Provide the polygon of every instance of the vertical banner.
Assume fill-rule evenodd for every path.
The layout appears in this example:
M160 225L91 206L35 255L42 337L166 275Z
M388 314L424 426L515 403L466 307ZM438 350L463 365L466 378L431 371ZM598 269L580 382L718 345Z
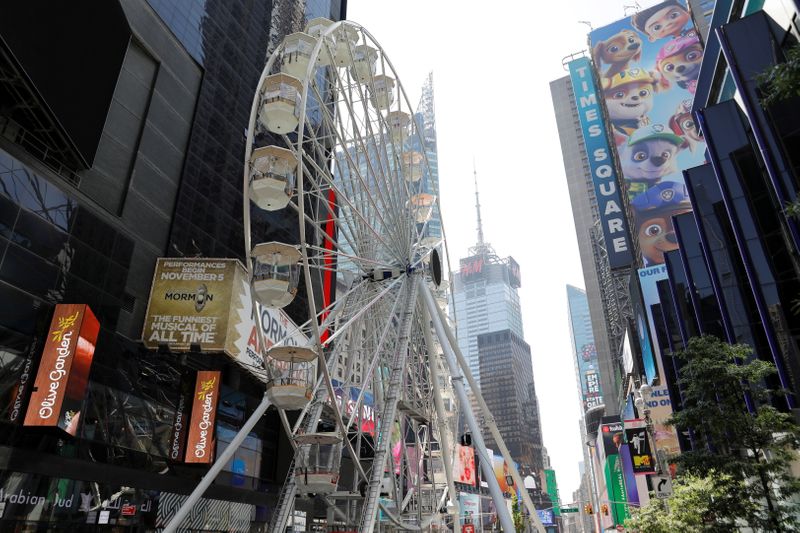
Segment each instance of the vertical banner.
M608 140L589 59L584 57L575 60L569 63L569 70L580 121L592 179L598 204L600 220L607 250L609 264L612 269L628 266L633 262L632 250L629 231L619 190L616 172Z
M220 387L221 371L198 371L194 389L192 410L185 461L187 463L209 464L213 463L214 455L214 437L215 421Z
M182 373L179 385L178 397L176 403L176 411L172 426L172 431L170 435L168 458L174 462L182 462L184 458L190 417L191 407L193 403L192 394L194 390L194 372L186 371Z
M631 506L638 507L640 503L639 495L634 470L631 445L627 444L624 444L620 449L620 459L624 478L624 482L626 493L626 499L630 507Z
M671 400L667 385L653 386L652 391L646 403L651 412L650 415L654 425L655 443L657 450L662 452L669 458L681 453L677 432L674 426L667 424L672 414Z
M668 0L590 33L594 66L602 86L602 94L622 173L624 185L633 213L632 225L646 266L664 263L663 253L678 248L671 216L689 211L691 207L681 171L705 162L705 142L690 112L704 52L684 0Z
M24 426L34 426L57 427L73 437L76 433L80 419L80 412L86 391L100 325L90 308L84 304L56 304L54 313L43 350L38 371L24 422Z
M628 445L630 452L633 473L638 474L650 474L655 473L655 467L656 463L652 452L649 438L647 432L645 420L634 419L632 420L625 420L624 424L625 430L625 439Z
M623 524L625 519L629 517L629 512L627 502L627 496L622 463L620 459L620 451L624 444L624 427L621 420L617 417L603 417L598 437L598 444L608 495L608 503L613 521L613 525Z
M638 276L644 312L637 315L637 328L644 330L639 332L640 336L649 333L649 338L653 352L652 357L656 365L654 370L645 363L646 376L649 384L653 382L655 370L660 376L665 377L661 351L653 315L652 306L660 303L657 285L657 281L668 279L668 275L665 263L649 267L638 269ZM642 323L642 313L647 322Z
M475 525L479 523L480 519L480 495L478 494L460 492L459 497L460 512L459 515L459 524L463 526L466 525Z
M567 284L567 292L571 337L578 374L584 411L603 403L599 374L599 365L597 352L592 331L588 300L585 291Z

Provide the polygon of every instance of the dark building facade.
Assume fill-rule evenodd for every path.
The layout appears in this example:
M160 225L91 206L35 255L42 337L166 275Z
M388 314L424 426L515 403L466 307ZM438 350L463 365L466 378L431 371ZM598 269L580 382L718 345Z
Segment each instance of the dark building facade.
M122 531L142 531L162 527L204 473L205 467L170 462L168 449L181 383L202 369L221 371L221 387L216 426L217 451L222 450L260 400L264 386L222 354L172 354L146 350L139 341L157 257L193 256L242 258L242 190L244 134L257 79L269 53L286 33L300 30L307 20L318 16L343 19L346 7L343 1L116 0L57 6L22 1L6 6L0 24L0 342L0 503L0 531L44 527L53 522L71 531L95 530L96 524L110 524ZM101 325L76 436L22 426L16 402L30 386L56 303L88 303ZM188 525L197 530L249 531L252 524L266 524L292 454L275 412L266 415L207 494L207 500ZM297 219L279 214L256 222L255 239L286 240Z
M510 329L477 335L481 380L481 392L512 457L520 466L521 472L539 474L544 468L542 451L543 445L538 405L533 378L530 346ZM485 436L487 448L497 449L497 445L488 433Z
M798 146L800 135L800 98L795 97L765 105L763 98L768 90L760 75L784 61L787 49L797 45L800 28L797 3L787 0L762 2L717 2L695 97L693 112L708 144L707 164L684 172L694 211L674 218L681 249L667 255L669 278L661 288L665 330L675 349L682 348L690 336L709 333L734 343L745 343L753 347L753 356L775 364L779 372L767 386L788 390L788 395L773 398L773 404L782 409L796 409L800 390L800 317L791 309L800 291L800 242L797 219L785 211L785 203L796 201L800 190L800 164Z

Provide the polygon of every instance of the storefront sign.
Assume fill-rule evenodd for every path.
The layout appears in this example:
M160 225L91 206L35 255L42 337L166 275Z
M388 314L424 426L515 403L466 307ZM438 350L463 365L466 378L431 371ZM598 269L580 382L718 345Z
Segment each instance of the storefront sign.
M198 371L193 399L192 415L189 430L187 449L185 463L212 464L214 456L214 432L216 413L219 394L221 373L217 371Z
M39 368L24 422L24 426L58 427L73 437L77 430L80 417L80 411L88 383L88 379L100 326L98 321L86 304L56 304L54 313L42 354Z
M181 377L178 394L175 417L173 421L169 444L169 459L172 461L182 461L184 456L190 417L190 408L193 402L192 398L192 394L194 390L194 376L193 372L185 371Z
M19 423L22 419L25 412L26 402L35 366L35 359L38 354L39 344L39 338L35 336L28 350L22 370L11 396L13 399L9 416L9 421L13 423Z

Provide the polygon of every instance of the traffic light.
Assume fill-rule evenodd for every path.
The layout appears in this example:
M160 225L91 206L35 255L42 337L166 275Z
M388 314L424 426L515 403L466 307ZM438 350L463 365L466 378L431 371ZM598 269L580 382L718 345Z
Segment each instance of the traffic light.
M609 508L607 504L602 504L601 507L601 511L603 515L608 516L609 514Z
M584 506L584 510L587 515L592 515L593 513L593 508L591 504L587 504Z

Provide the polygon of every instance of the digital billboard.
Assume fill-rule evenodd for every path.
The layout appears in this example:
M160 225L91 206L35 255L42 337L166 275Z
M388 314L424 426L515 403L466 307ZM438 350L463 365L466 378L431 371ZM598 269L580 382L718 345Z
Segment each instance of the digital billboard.
M667 423L672 414L671 398L668 389L666 385L659 386L653 386L649 398L645 399L647 405L650 410L650 416L653 422L656 447L659 451L663 451L668 458L681 453L678 437L675 428Z
M454 468L453 474L455 482L461 483L472 486L476 485L475 451L471 446L463 446L456 443L455 448Z
M73 437L77 431L100 327L99 322L87 304L57 304L51 321L24 421L24 426L57 427Z
M373 395L369 392L365 391L361 402L360 411L353 420L357 423L360 422L362 432L375 436L375 423L374 400ZM349 397L344 406L343 414L348 417L352 416L358 397L361 391L358 387L348 387L349 393ZM336 396L337 404L341 408L344 395L343 383L333 378L332 383Z
M612 269L628 266L633 262L632 248L629 231L619 190L615 167L610 149L602 112L589 59L585 57L570 62L568 66L584 140L593 184L598 204L600 220L608 255L609 264Z
M617 152L625 190L633 212L633 233L637 235L642 257L646 266L664 263L663 253L678 248L671 216L692 210L681 170L702 164L705 159L705 142L690 112L704 51L685 3L681 0L668 0L590 33L593 61L607 113L608 125Z
M584 411L603 403L600 381L598 357L593 335L588 301L585 291L567 284L567 292L569 312L570 328L581 396Z
M656 463L651 450L650 440L647 432L645 420L632 419L624 421L625 435L625 439L629 447L632 470L634 474L650 474L655 473Z
M623 468L619 452L624 445L624 427L622 421L617 417L602 417L598 437L598 455L603 468L605 484L608 491L609 508L615 525L622 524L629 515Z
M459 525L472 524L478 524L480 517L480 496L481 495L461 492L459 495L459 504L460 508L459 519Z
M647 345L652 351L652 357L655 364L655 369L645 361L645 371L648 383L652 383L656 370L661 377L664 373L661 350L657 341L658 337L653 315L652 306L660 303L657 285L657 281L668 279L666 264L661 264L650 267L642 268L637 271L643 306L640 312L635 317L637 321L636 325L641 339L647 334L652 342Z

